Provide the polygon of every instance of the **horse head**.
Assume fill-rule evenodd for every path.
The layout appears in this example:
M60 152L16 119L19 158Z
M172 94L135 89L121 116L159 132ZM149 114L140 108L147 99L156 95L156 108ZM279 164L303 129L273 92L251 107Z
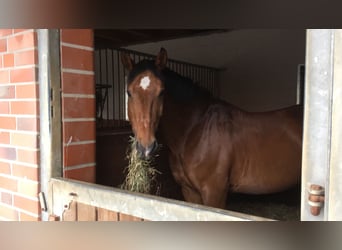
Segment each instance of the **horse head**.
M128 110L128 117L132 127L133 132L137 141L137 150L141 156L147 158L154 152L158 145L156 140L155 135L163 109L163 100L164 84L161 71L165 68L167 60L167 52L162 47L155 60L144 60L135 64L129 55L125 53L121 53L121 61L125 68L129 71L127 80Z

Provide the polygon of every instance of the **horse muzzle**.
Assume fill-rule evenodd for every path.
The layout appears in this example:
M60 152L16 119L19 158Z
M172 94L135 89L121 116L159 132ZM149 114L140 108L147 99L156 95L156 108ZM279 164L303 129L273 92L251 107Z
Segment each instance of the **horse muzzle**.
M158 147L158 143L155 141L146 147L143 146L138 142L136 146L137 151L140 157L144 158L146 159L150 157L153 152L155 152Z

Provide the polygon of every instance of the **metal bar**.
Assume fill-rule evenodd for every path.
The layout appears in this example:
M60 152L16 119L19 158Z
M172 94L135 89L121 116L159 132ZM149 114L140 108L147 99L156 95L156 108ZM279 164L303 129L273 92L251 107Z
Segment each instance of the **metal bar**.
M121 48L117 48L118 51L124 51L135 55L139 55L142 56L155 58L155 56L145 53L132 50ZM183 61L179 60L169 59L168 61L183 65L187 65L195 67L204 67L201 65L190 63ZM221 68L209 67L206 66L206 68L218 70L222 70Z
M219 73L222 71L216 70L214 73L216 77L216 80L214 82L216 90L216 96L219 97L219 94L221 90L220 91L219 77Z
M101 57L102 50L100 49L98 50L99 54L98 52L99 58L99 80L98 84L103 84L102 79L103 79L102 74L103 70L103 66L101 65L103 65L101 59L102 61L102 55ZM103 118L102 116L102 90L100 89L101 90L97 90L99 91L101 95L96 96L98 97L97 98L101 97L100 103L99 100L95 100L98 102L99 102L99 103L100 107L100 117L96 117L101 119Z
M40 99L39 103L40 117L40 174L41 192L45 194L45 196L49 193L48 184L51 177L62 177L62 152L61 119L61 77L60 54L60 41L59 30L38 29L37 33L38 37L39 79L39 89ZM48 206L46 211L42 211L42 220L47 222L51 208ZM48 194L48 201L52 198Z
M330 163L329 184L326 190L327 216L326 216L328 220L342 220L342 185L341 181L342 175L342 143L341 145L342 139L342 114L341 110L342 104L342 60L341 62L342 54L342 30L334 30L333 61L333 90L331 130L331 142Z
M121 189L72 180L67 181L60 178L51 179L50 185L52 186L54 198L54 214L62 217L63 211L73 200L82 203L116 212L123 213L145 219L149 220L166 221L215 221L219 220L234 221L245 221L252 220L259 221L270 220L262 217L248 215L240 213L193 204L164 198L155 196L126 191Z
M99 54L99 70L100 68L99 75L99 80L98 84L103 84L102 79L102 72L103 68L102 63L102 57L101 55L102 51L101 49L97 50L99 51L98 56Z
M120 73L116 74L114 73L116 72L115 69L116 68L115 65L118 60L116 60L118 57L117 51L113 50L112 51L112 69L113 81L111 83L112 86L111 91L113 99L112 103L113 107L112 109L114 110L115 106L114 101L114 95L115 91L114 89L115 83L119 83L120 85L119 76L120 78ZM116 67L119 68L119 66ZM114 118L114 113L113 116Z
M194 79L194 67L190 67L190 78L193 79Z
M332 59L333 47L332 43L334 35L333 30L307 30L306 58L306 65L305 90L303 148L302 169L302 188L301 211L301 220L327 220L326 208L327 202L324 208L318 216L313 216L310 212L310 207L308 203L308 186L311 184L319 185L326 188L328 184L327 179L330 160L331 134L331 121L332 107L331 103L332 97L332 81L333 77Z
M200 76L200 71L198 67L196 67L196 78L198 83L200 84L201 81Z
M213 89L213 93L212 91L214 97L216 97L216 90L213 77L214 73L212 70L210 73L209 71L209 80Z
M212 71L208 70L208 81L210 84L212 91L212 92L215 97L215 86L213 82L212 80L211 82L211 72Z
M106 80L105 84L110 84L110 78L109 73L110 75L109 64L109 54L110 50L106 49L105 51L105 55L106 69L105 68L106 72ZM108 99L104 99L105 101L106 109L106 113L107 119L109 119L111 115L110 112L109 100Z
M123 119L124 119L124 108L125 96L126 94L124 90L125 90L124 72L125 69L124 69L123 65L118 64L118 68L119 76L120 81L118 81L119 89L119 93L118 93L120 98L119 107L119 117L118 117L120 121ZM118 62L120 60L119 55L117 58Z
M208 69L204 69L204 80L208 89L209 89L212 94L213 92L213 88L212 90L211 86L210 82L208 78L208 71L209 73Z
M118 54L116 50L114 55L114 50L112 50L113 54L112 52L113 59L112 57L113 63L112 67L113 75L113 80L111 94L112 92L112 105L113 105L111 109L112 111L112 116L111 114L112 119L117 120L119 115L118 113L120 112L120 107L118 97L120 94L118 91L119 86L120 82L120 66L118 62L119 55Z

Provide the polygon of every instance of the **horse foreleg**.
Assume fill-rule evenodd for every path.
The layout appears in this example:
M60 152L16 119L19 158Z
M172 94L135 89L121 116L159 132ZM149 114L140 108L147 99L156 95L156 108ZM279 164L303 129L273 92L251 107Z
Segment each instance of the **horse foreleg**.
M229 189L225 186L227 185L217 186L216 182L215 185L205 185L203 189L201 190L201 194L202 200L204 205L219 208L224 209L226 205L226 201L228 190Z
M184 172L183 166L182 166L181 162L177 156L170 153L169 156L169 162L172 172L173 176L177 183L181 186L182 192L183 197L185 201L194 203L199 204L203 204L202 197L201 199L201 194L196 190L190 187Z
M185 201L194 203L199 204L203 204L202 198L200 193L198 191L191 188L185 185L183 185L182 188L182 193L185 200Z

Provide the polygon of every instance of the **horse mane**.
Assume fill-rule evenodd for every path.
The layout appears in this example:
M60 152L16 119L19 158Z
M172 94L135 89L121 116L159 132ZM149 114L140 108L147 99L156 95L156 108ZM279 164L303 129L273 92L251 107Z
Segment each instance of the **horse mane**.
M165 68L162 72L164 76L165 80L164 82L165 84L166 92L170 94L175 100L180 101L189 101L195 98L212 98L212 95L209 90L206 89L200 86L190 78L182 76L175 72L167 68Z
M156 68L154 60L149 60L145 59L137 63L133 69L128 76L128 83L130 83L136 76L142 72L147 70L151 71L154 75L164 82L165 86L165 92L169 94L173 98L177 101L183 101L181 102L189 101L193 99L198 97L203 98L212 98L212 94L206 89L200 86L195 82L189 78L182 76L174 71L169 69L170 68L165 68L161 71Z

